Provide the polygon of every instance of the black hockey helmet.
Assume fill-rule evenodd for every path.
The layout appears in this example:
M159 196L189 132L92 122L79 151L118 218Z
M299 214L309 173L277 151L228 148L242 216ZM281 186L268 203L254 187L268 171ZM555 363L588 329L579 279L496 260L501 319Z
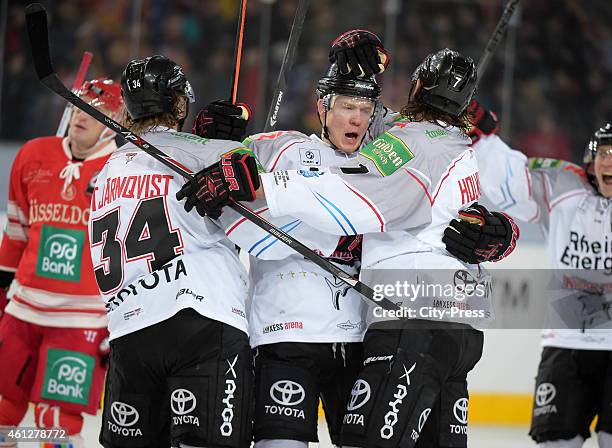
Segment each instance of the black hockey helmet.
M186 95L192 104L195 100L193 91L180 66L165 56L155 55L147 58L132 60L125 69L122 75L121 82L122 94L126 108L130 116L134 120L171 112L174 106L175 96L172 91Z
M607 145L612 146L612 125L608 123L596 131L595 131L588 144L583 157L583 162L586 168L590 163L594 162L597 150L600 146L605 146Z
M439 111L458 117L465 109L469 103L475 91L477 79L477 70L472 59L452 50L445 48L445 49L429 54L412 75L413 90L418 79L422 81L422 87L415 97L415 101L426 104Z
M333 63L328 70L327 74L320 79L317 84L317 93L320 98L324 98L330 95L344 95L354 97L365 98L374 101L380 99L381 89L374 77L360 79L353 77L340 74L337 64Z

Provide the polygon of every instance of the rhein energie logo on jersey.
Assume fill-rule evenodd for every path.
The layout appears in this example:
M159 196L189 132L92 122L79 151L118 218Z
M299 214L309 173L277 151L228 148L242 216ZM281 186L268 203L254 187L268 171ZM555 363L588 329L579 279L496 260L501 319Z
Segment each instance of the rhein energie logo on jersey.
M81 353L72 351L53 349L49 349L47 352L44 381L41 396L43 398L67 402L85 405L88 404L93 372L95 364L95 359L91 356Z
M55 227L47 225L42 225L36 268L36 274L42 277L50 278L72 282L80 282L81 268L82 253L85 237L85 232L81 230L65 229Z

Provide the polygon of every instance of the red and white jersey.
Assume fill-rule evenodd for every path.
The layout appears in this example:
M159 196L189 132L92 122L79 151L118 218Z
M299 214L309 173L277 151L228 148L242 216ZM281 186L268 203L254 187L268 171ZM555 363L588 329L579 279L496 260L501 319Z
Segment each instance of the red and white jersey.
M602 321L596 318L596 314L588 314L585 299L589 290L601 289L608 294L596 294L591 297L593 304L608 302L612 299L612 285L609 274L612 269L612 199L602 197L590 184L582 168L565 161L539 158L529 159L519 151L513 150L497 136L483 136L474 146L478 159L483 193L494 203L509 214L523 221L538 223L547 240L550 267L562 277L559 297L564 303L564 325L555 330L544 330L542 334L542 345L578 349L612 350L612 325L606 312ZM597 327L596 322L602 322L601 328ZM594 312L600 310L600 306L593 308ZM569 315L575 320L567 321ZM559 309L560 300L555 306ZM584 321L590 322L585 327Z
M411 269L409 281L413 282L415 273L431 270L447 270L450 276L449 283L453 284L453 273L457 270L468 270L480 282L487 282L488 274L476 265L467 265L448 254L442 241L443 232L458 211L476 201L481 196L475 152L469 146L470 140L458 129L427 122L413 122L403 116L394 122L390 129L365 146L350 164L313 173L302 170L278 171L261 175L267 203L272 216L290 215L302 220L320 231L338 235L364 234L361 277L364 283L372 285L385 283L389 270ZM445 318L479 326L491 318L490 296L486 295L469 299L461 305L463 309L476 312L464 313L457 319L444 311ZM441 297L419 297L422 306L447 309L448 301ZM392 301L401 304L407 301L396 297ZM427 280L421 276L418 281Z
M89 231L94 274L105 301L108 314L110 339L116 338L155 324L169 318L181 309L192 308L204 316L228 324L246 332L247 324L245 305L248 289L248 277L235 248L218 224L207 218L203 218L194 210L190 213L185 212L182 202L177 201L175 195L185 182L181 176L131 144L127 144L114 152L100 173L93 196ZM157 126L154 132L144 133L143 138L169 156L171 161L186 170L196 172L218 161L223 153L245 150L240 143L222 140L209 140Z
M228 230L228 236L250 254L250 274L252 286L252 300L249 311L250 342L252 346L282 342L360 342L365 332L365 303L359 294L348 286L278 240L242 218L225 210L222 216ZM347 154L333 150L330 146L314 135L309 136L296 131L279 131L250 136L244 143L251 149L265 171L290 169L313 173L326 167L342 165L354 159L357 154ZM308 245L316 248L321 252L335 249L339 236L321 233L294 217L271 218L264 204L256 203L255 208L262 217L271 221L301 242L308 240ZM358 274L355 266L342 265L342 269L352 274Z
M28 322L51 327L101 328L107 325L105 310L93 274L87 236L87 226L91 196L97 176L109 155L116 147L113 141L82 162L73 161L66 139L58 137L44 137L29 141L20 149L14 161L10 176L8 206L8 219L0 249L0 269L16 273L12 299L7 307L6 312Z

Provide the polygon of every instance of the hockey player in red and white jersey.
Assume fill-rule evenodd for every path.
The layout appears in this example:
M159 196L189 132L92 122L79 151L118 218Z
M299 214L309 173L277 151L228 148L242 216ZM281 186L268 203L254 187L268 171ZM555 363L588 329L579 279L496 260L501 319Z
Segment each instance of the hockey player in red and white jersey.
M466 133L468 127L466 107L473 93L476 80L474 63L468 58L446 49L428 56L415 72L409 102L402 112L406 115L388 131L360 150L353 163L312 173L304 170L289 170L260 175L271 216L294 216L323 232L342 235L363 233L362 280L371 285L393 287L394 283L452 286L456 275L483 286L476 291L445 295L416 294L416 303L400 291L391 299L399 304L407 317L416 311L417 320L397 322L398 314L374 306L368 314L369 325L364 342L364 365L354 386L344 415L341 442L343 446L415 446L418 440L419 446L466 446L466 421L453 415L453 408L467 409L466 376L481 356L482 333L472 327L491 319L488 276L480 267L461 262L447 252L442 241L444 228L460 213L486 226L496 221L504 230L500 241L487 248L486 255L495 261L512 251L518 231L509 218L501 219L478 206L469 207L479 197L477 164ZM198 175L200 179L197 195L190 183L185 186L189 203L196 203L207 213L218 214L218 208L232 198L230 190L224 199L204 181L208 175L205 170ZM460 430L449 430L449 421Z
M42 137L27 142L19 150L13 164L9 181L8 218L0 249L0 306L6 297L6 290L14 278L13 295L0 322L0 425L16 426L21 422L30 402L35 403L35 423L40 428L62 427L71 435L80 433L83 422L82 412L95 414L99 406L105 371L101 346L107 336L105 308L95 281L91 264L87 231L91 197L97 175L111 153L116 147L113 133L79 110L72 110L68 137ZM122 105L119 86L109 79L98 79L85 82L78 93L81 98L108 114L116 116Z
M100 439L104 447L244 447L250 445L252 420L252 357L248 341L245 305L248 289L248 277L234 246L226 237L222 228L210 219L185 213L174 197L185 180L137 147L128 143L114 152L100 173L93 195L89 231L94 272L108 311L111 350ZM126 109L124 120L126 127L166 153L174 162L187 169L198 170L223 156L224 164L243 182L253 177L258 182L256 165L244 163L246 149L238 142L206 139L180 132L193 97L191 88L180 66L164 56L157 55L145 59L130 61L123 73L121 83ZM211 180L211 187L228 181L222 174ZM246 201L252 196L240 196Z
M563 284L554 289L562 291L563 302L571 305L563 315L564 327L542 331L543 350L538 370L530 435L541 447L560 448L579 448L590 435L590 423L598 415L596 430L600 447L612 448L612 379L612 327L609 315L610 285L609 274L612 267L611 231L612 213L612 126L608 124L595 132L585 151L583 168L566 161L540 158L529 159L519 151L513 150L496 135L498 125L496 116L475 102L471 107L475 112L474 144L481 174L481 187L488 198L508 213L524 221L538 223L546 237L551 267L558 272Z

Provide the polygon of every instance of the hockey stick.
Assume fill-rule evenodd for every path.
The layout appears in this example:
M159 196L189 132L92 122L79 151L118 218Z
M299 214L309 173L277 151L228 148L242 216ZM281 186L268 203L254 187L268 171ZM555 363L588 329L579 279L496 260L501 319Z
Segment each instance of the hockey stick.
M48 37L47 18L46 11L41 4L36 3L26 6L26 23L36 72L39 79L46 87L121 136L178 174L187 179L193 179L193 172L187 171L170 157L132 132L84 101L68 89L59 79L52 66ZM235 202L228 206L245 218L286 244L293 249L345 283L367 298L388 310L398 310L398 306L386 298L376 299L376 294L373 289L353 277L326 259L318 255L303 244L253 212L242 204Z
M479 84L483 75L487 68L491 59L507 29L510 20L515 10L519 3L519 0L509 0L497 24L495 29L486 46L483 54L478 64L477 71L477 83Z
M236 38L234 52L234 70L232 82L232 89L230 99L230 103L235 104L236 102L239 76L242 54L244 32L244 28L246 9L246 0L241 0L238 18L238 22L236 34Z
M304 20L309 6L310 0L299 0L298 5L291 29L289 38L279 74L273 98L269 110L263 132L269 132L275 129L278 119L278 115L283 98L287 83L287 74L290 70L293 64L295 57L295 53L303 27Z
M75 77L72 88L72 91L75 92L81 87L85 80L88 69L93 56L92 52L85 51L82 58L80 65ZM66 105L63 112L62 117L59 124L55 135L61 137L65 136L69 124L70 116L70 106Z

